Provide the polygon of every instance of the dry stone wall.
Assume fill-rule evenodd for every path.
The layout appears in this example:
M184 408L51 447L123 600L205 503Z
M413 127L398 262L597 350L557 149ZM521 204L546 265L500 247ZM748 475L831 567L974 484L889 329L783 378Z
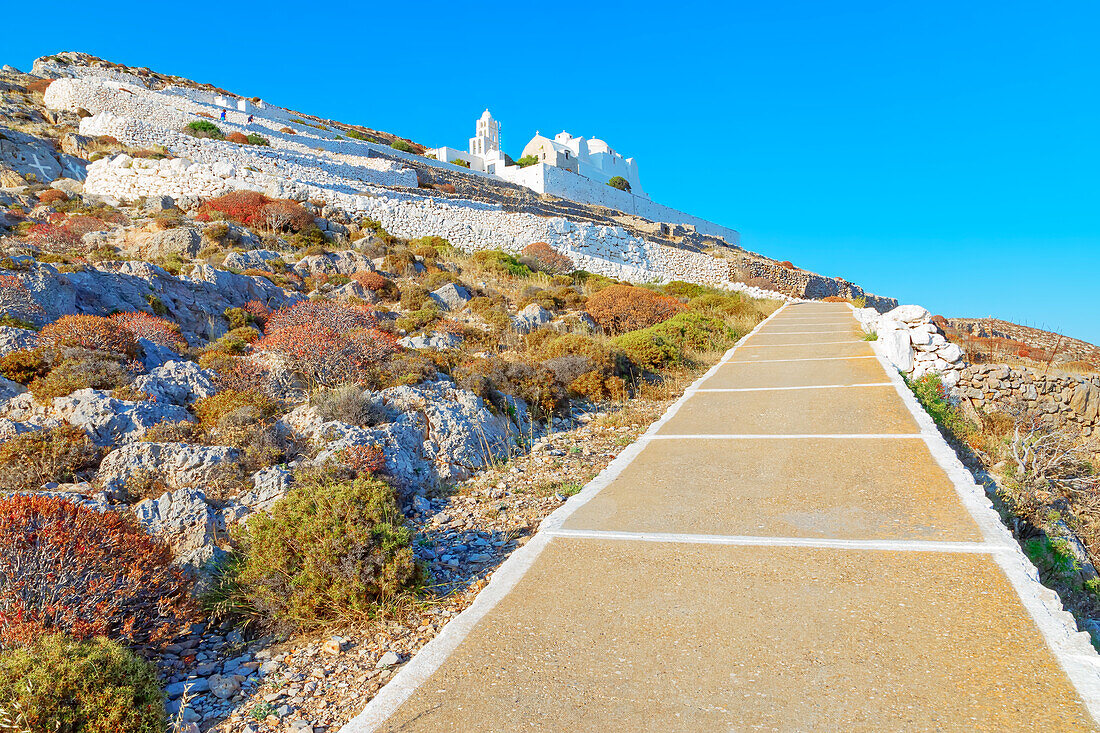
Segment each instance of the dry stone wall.
M986 364L969 366L961 371L956 393L970 401L973 406L989 411L1007 411L1022 409L1035 414L1046 415L1058 425L1079 430L1081 435L1092 439L1100 452L1100 375L1082 376L1044 374L1035 369Z
M819 299L827 297L837 297L854 299L864 298L868 306L880 312L886 312L898 306L898 300L866 293L861 287L842 279L827 277L803 270L788 268L774 262L760 259L746 262L731 262L729 279L736 279L748 277L771 281L779 291L794 297L810 299Z

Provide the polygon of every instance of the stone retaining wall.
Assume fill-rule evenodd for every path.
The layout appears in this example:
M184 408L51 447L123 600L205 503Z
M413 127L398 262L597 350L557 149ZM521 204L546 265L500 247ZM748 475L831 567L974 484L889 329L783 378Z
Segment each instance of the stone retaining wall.
M1032 412L1051 416L1057 423L1079 428L1082 435L1100 438L1100 376L1045 375L1037 370L999 365L970 365L961 372L956 392L962 397L970 400L973 405L988 410L1003 410L1023 407Z
M853 299L864 298L867 306L880 312L886 312L898 306L898 300L866 293L861 287L842 279L827 277L799 269L790 269L772 261L757 260L749 262L730 262L730 279L737 279L741 277L762 278L775 283L779 291L794 297L813 299L819 299L832 296Z

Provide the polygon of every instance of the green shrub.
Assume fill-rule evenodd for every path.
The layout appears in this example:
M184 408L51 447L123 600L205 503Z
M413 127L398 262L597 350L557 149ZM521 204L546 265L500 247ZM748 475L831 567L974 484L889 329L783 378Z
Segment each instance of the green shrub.
M399 139L395 139L391 144L392 148L403 152L416 153L416 149L412 144L405 140Z
M533 155L525 155L516 160L515 163L518 166L522 168L530 166L539 163L537 156Z
M905 383L913 392L919 402L942 430L961 443L966 443L976 431L975 426L970 423L959 409L948 400L945 389L939 376L935 374L927 374L916 380L911 380L903 376Z
M78 472L95 467L100 452L82 429L66 423L58 426L19 434L0 444L0 487L10 490L36 490L48 481L67 482L72 481Z
M206 120L191 121L186 127L184 131L189 135L200 138L223 139L225 136L222 130L212 123Z
M271 145L268 139L258 134L253 133L246 136L246 138L248 143L254 145L267 146Z
M254 324L256 319L252 314L242 308L237 308L231 307L225 309L223 313L229 324L229 329L234 330L244 328Z
M703 314L689 312L681 313L666 321L650 328L655 332L667 338L684 350L700 352L717 351L724 351L731 347L736 340L736 333L720 319Z
M484 270L488 272L504 276L519 277L530 277L533 273L530 268L520 262L516 257L501 250L483 250L473 253L471 261Z
M684 298L695 298L702 295L706 292L706 288L700 285L683 281L672 281L663 286L663 290L667 295Z
M267 514L259 512L249 520L242 542L246 554L237 581L250 604L274 621L292 621L309 624L360 615L371 610L377 603L408 589L419 580L420 572L413 559L410 530L406 527L392 487L376 477L361 477L344 482L325 472L299 473L292 491Z
M641 368L653 370L680 361L681 353L676 344L665 336L654 331L650 328L634 331L618 336L613 340L613 344L622 350L632 363Z
M103 637L78 642L64 635L50 635L28 646L4 650L0 655L0 710L9 717L4 730L63 733L165 733L166 719L162 695L153 666L124 647Z
M621 176L613 176L606 184L619 190L630 192L631 188L629 182Z

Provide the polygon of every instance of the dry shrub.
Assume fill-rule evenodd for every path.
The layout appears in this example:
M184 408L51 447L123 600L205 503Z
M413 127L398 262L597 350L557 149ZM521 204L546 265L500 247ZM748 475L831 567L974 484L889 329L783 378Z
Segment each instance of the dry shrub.
M391 280L377 272L370 271L355 273L351 277L366 289L376 294L379 298L389 301L396 300L401 294L396 284Z
M69 200L69 196L63 191L51 188L39 193L38 200L40 204L47 204L57 202L64 202Z
M17 276L11 275L0 275L0 317L7 317L22 320L33 321L41 318L44 312L29 290Z
M778 263L780 267L782 267L785 269L792 270L797 269L793 263L789 261L783 261Z
M58 426L19 434L0 444L0 490L36 490L49 481L66 482L74 480L79 472L94 468L99 458L99 450L91 441L82 429L66 423Z
M26 385L37 378L44 377L50 372L50 363L41 349L24 349L8 353L0 358L0 375L22 385Z
M369 393L355 385L343 385L333 389L320 391L311 397L310 403L324 421L339 421L353 425L367 427L380 424L386 416L370 398Z
M265 304L257 300L250 300L241 309L255 320L253 321L261 325L266 323L271 313L270 308Z
M576 269L572 260L567 256L556 251L552 246L545 242L535 242L524 248L522 252L523 256L520 261L537 271L553 274L566 274Z
M671 318L686 308L677 299L656 293L649 289L627 285L611 285L589 296L586 307L587 311L601 328L607 333L615 335L655 325Z
M242 133L238 132L232 132L225 137L226 141L238 144L248 144L248 140L247 136Z
M250 191L234 191L207 201L205 206L241 223L251 224L259 214L262 207L271 202L269 198L261 193Z
M190 421L162 421L149 428L140 438L140 442L159 443L200 443L202 439L202 430L198 423Z
M43 79L36 79L29 82L25 85L28 90L39 95L43 95L49 86L56 79L48 78Z
M109 318L90 315L66 315L43 327L39 334L38 345L44 348L76 348L103 351L127 356L133 358L138 354L138 346L135 335L129 328Z
M383 448L378 445L355 445L339 450L335 457L337 462L357 476L371 476L385 468L385 460Z
M122 357L113 353L73 348L66 348L44 376L34 379L29 385L29 390L39 404L47 404L55 398L66 396L81 389L115 390L126 387L132 380L131 374L123 365Z
M110 319L130 331L138 338L145 339L159 346L179 352L187 348L187 342L183 337L177 324L165 319L143 312L131 312L112 315Z
M298 232L315 225L314 215L298 202L279 199L263 205L259 209L257 222L265 226L272 231L287 231Z
M498 357L476 359L453 368L453 376L458 385L477 394L503 412L508 412L511 407L506 397L519 398L527 404L534 418L540 418L552 414L566 404L566 393L564 388L549 368L541 364L517 361L507 361Z
M393 337L377 328L377 320L370 308L318 301L304 301L274 312L266 325L264 338L255 345L257 351L274 353L282 358L289 369L315 387L327 387L349 382L358 382L367 379L386 357L400 350Z
M168 545L152 537L129 513L91 509L62 497L15 495L0 499L0 639L6 643L27 643L42 634L61 631L79 639L101 636L142 644L159 642L173 633L189 613L189 584L182 570L173 565Z

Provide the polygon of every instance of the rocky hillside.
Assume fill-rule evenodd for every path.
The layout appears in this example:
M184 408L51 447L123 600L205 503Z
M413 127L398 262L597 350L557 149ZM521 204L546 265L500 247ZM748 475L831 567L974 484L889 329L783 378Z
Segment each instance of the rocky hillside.
M423 187L411 164L299 143L237 139L230 124L214 138L179 131L143 140L145 126L94 104L121 95L140 100L222 92L148 72L66 54L36 63L40 78L4 69L0 255L0 709L29 730L48 729L75 703L89 730L164 729L237 731L336 730L474 595L498 564L665 409L684 385L788 297L761 285L723 279L730 261L604 220L526 212ZM101 669L95 687L25 687L24 678L90 679L84 664ZM483 213L558 242L526 241L470 219ZM59 103L61 92L88 87L88 108ZM354 130L376 147L394 141L379 132ZM669 277L677 266L698 277L709 285ZM87 134L89 126L109 123L119 135ZM106 688L136 697L121 707Z

